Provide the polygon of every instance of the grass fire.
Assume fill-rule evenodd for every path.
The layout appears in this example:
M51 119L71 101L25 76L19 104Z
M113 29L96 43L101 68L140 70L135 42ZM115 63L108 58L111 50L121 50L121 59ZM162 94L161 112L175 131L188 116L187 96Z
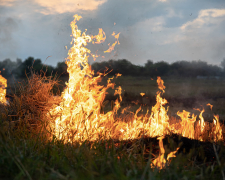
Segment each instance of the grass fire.
M88 61L89 56L95 58L100 55L93 54L86 46L90 43L98 45L105 41L107 35L100 27L98 35L90 36L78 29L77 22L82 18L76 14L71 24L72 34L71 46L66 60L67 70L69 77L64 89L60 94L53 93L53 89L57 87L58 82L57 78L46 77L45 71L38 73L34 71L24 82L15 82L17 90L10 100L6 98L7 80L0 75L0 119L0 150L1 154L0 163L1 167L0 178L7 179L13 178L18 179L207 179L216 178L225 179L224 173L225 167L224 132L224 125L217 114L213 115L213 105L209 103L203 105L211 110L211 120L204 120L205 109L202 105L196 110L196 114L183 109L176 112L174 116L170 115L169 102L164 96L166 89L163 79L158 76L156 80L158 89L155 96L156 102L152 107L140 106L134 112L130 106L123 105L123 89L113 81L121 79L119 73L112 77L105 73L95 73ZM120 44L119 39L120 33L113 32L112 35L116 40L103 52L107 53L114 50L115 46ZM113 91L114 99L110 102L106 98L110 91ZM139 91L140 98L146 98L146 93ZM108 110L103 109L108 105ZM106 84L102 83L106 78Z

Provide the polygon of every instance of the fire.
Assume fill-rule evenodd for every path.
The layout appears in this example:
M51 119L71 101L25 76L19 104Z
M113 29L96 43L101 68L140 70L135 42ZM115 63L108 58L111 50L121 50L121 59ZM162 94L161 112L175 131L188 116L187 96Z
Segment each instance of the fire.
M190 112L188 112L184 110L182 111L184 112L177 112L177 115L180 116L181 120L182 120L181 125L182 128L180 128L184 130L181 132L182 136L187 137L193 139L194 139L194 132L195 134L194 124L196 120L196 118L198 117L193 114L192 113L192 117L188 117L190 116Z
M56 137L69 141L80 140L94 140L102 136L104 136L108 129L104 124L110 126L110 124L113 124L113 115L119 107L119 101L116 101L112 112L105 114L100 114L101 109L101 105L105 97L106 91L109 87L114 87L114 84L111 83L109 78L107 87L100 86L98 83L101 79L101 75L94 77L94 73L88 63L88 55L91 54L90 50L84 47L88 44L87 43L92 41L92 38L84 32L82 34L75 23L81 18L81 16L75 15L73 20L71 24L73 39L71 43L73 45L68 53L68 57L66 63L68 67L67 70L69 74L69 80L67 84L67 88L63 91L62 96L63 100L60 105L54 108L51 113L57 115L55 122L55 133ZM99 43L101 38L105 36L98 35L93 37ZM119 94L121 90L119 89L115 92ZM107 133L107 137L109 138L110 134ZM100 31L99 35L104 31Z
M0 75L0 102L2 103L6 103L6 97L5 99L6 94L7 80L3 77Z
M173 157L176 157L175 153L180 149L178 147L175 151L171 152L167 155L167 159L164 158L165 150L163 146L163 141L161 141L165 138L163 136L158 138L159 142L160 152L158 157L152 161L151 167L153 168L156 167L160 169L162 169L167 165L169 164L169 159Z
M51 126L55 137L66 142L76 142L93 141L101 139L116 139L121 140L136 139L142 136L154 137L158 137L160 150L159 156L152 162L151 167L158 167L160 170L169 164L169 159L174 157L179 148L168 154L166 159L164 158L165 154L165 150L163 146L163 141L164 136L173 133L182 135L184 137L204 141L203 134L205 130L206 124L203 117L204 109L200 112L199 119L197 122L197 115L191 114L184 110L176 113L181 119L175 124L171 124L168 114L169 107L166 99L161 96L165 93L164 81L160 77L157 77L158 91L156 95L156 103L151 110L147 110L146 114L139 114L143 109L139 107L133 116L127 116L128 107L123 109L118 113L122 99L122 89L120 86L115 89L114 95L118 97L116 100L111 102L111 106L112 110L106 113L102 110L106 103L104 101L108 88L114 89L115 84L110 81L114 78L109 78L106 86L99 85L101 78L105 74L100 74L94 77L94 72L88 62L88 56L95 58L99 55L93 55L90 50L86 48L87 43L99 44L105 41L106 37L105 33L100 27L98 35L92 36L87 35L86 32L81 32L76 24L82 17L75 14L74 19L71 23L72 35L72 46L68 52L68 56L66 61L69 78L67 85L61 96L61 102L53 108L50 112L53 122ZM213 123L213 127L207 138L214 141L223 140L222 128L220 125L218 115L214 115ZM0 75L0 102L6 103L5 95L6 95L7 80ZM117 40L105 52L111 52L114 48L116 44L119 44L119 37L120 33L113 32L112 36ZM141 96L145 96L145 93L140 93ZM212 104L207 104L212 109ZM122 75L117 74L116 78Z
M106 53L107 52L108 53L113 51L116 44L118 44L119 46L120 43L118 39L119 39L119 37L120 33L116 34L115 33L114 31L112 34L112 36L114 36L116 40L110 47L110 43L107 45L109 45L109 49L103 52Z
M197 116L193 114L190 117L190 113L184 110L176 113L180 117L180 121L175 124L171 124L168 114L169 107L166 99L162 97L165 91L164 81L158 76L157 81L159 90L156 95L156 104L145 114L139 114L143 108L139 107L132 117L125 115L129 108L124 108L119 114L118 112L122 98L122 89L120 86L115 89L114 95L118 97L116 100L111 102L111 106L112 110L106 113L101 110L105 103L104 101L107 89L114 88L114 84L111 82L112 78L109 78L106 86L99 85L103 74L99 74L98 76L94 76L94 72L88 62L88 56L96 57L86 47L87 43L99 44L103 42L106 38L104 31L100 28L98 35L92 36L87 35L86 32L81 32L76 24L82 17L75 14L74 19L71 23L72 35L72 46L68 52L68 57L66 61L69 78L67 85L61 96L62 101L51 110L50 114L53 119L52 128L55 137L66 142L74 142L94 141L100 139L116 139L121 140L136 139L141 136L158 137L160 150L159 156L153 161L151 166L161 169L167 165L169 158L174 157L178 149L168 154L167 160L164 158L165 150L163 146L163 137L168 134L175 133L193 139L204 140L202 134L205 128L205 122L203 117L204 109L200 112L199 119L197 122ZM218 115L214 115L213 126L212 131L209 135L213 141L223 140L222 128L221 128ZM5 98L7 83L6 79L0 75L0 102L6 102ZM119 44L119 37L120 33L113 32L112 36L117 40L104 52L111 52L114 48L116 44ZM196 138L196 123L200 127L199 134ZM140 93L142 97L146 93ZM123 118L129 119L125 122ZM122 75L117 74L116 78ZM212 110L212 105L208 104L210 107Z
M101 29L103 28L99 28L99 32L98 35L93 36L90 38L95 39L96 39L96 41L92 41L93 44L100 44L104 42L106 38L105 32Z
M111 103L112 110L104 114L102 110L104 106L104 99L108 88L114 88L114 84L110 82L113 78L109 78L106 88L98 84L101 80L102 73L95 77L88 62L89 55L92 55L90 50L85 47L90 42L98 44L102 42L107 38L103 30L99 28L99 34L91 37L86 35L86 31L82 33L78 28L76 23L82 17L75 14L74 19L71 23L72 33L72 46L68 53L68 57L66 63L68 67L67 70L69 74L69 80L67 84L67 88L62 92L62 101L60 105L51 110L51 114L55 116L54 124L55 136L60 139L71 142L74 141L86 141L84 140L94 141L100 138L108 139L115 138L120 140L135 139L141 136L160 137L168 134L172 132L193 139L203 140L201 135L204 130L205 124L203 116L204 108L199 115L200 120L198 122L200 129L200 133L196 138L195 133L195 124L197 116L193 114L190 118L190 113L184 110L176 114L182 119L178 124L170 124L168 113L169 106L167 106L168 102L162 96L166 88L162 79L158 76L157 81L159 90L156 95L156 104L152 107L151 112L147 111L146 115L138 115L141 110L141 106L136 112L133 117L128 117L129 121L124 122L123 119L128 108L122 110L121 115L117 114L122 98L122 87L116 87L114 95L118 96L117 100ZM215 140L222 140L222 129L219 123L219 117L215 115L214 124L215 128L213 134ZM117 40L113 47L118 43L119 34L112 33ZM163 145L161 145L161 155L164 154ZM139 93L144 97L145 93ZM116 77L121 76L121 74L117 74ZM163 142L159 138L160 144Z

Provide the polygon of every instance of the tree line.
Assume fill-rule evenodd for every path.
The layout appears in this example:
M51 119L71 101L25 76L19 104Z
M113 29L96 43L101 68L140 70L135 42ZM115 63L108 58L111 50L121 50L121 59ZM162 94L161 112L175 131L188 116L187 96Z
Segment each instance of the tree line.
M151 77L162 76L185 77L210 76L225 76L225 59L221 62L221 66L213 65L207 63L207 62L199 60L197 61L186 61L184 60L175 62L170 64L164 61L156 62L155 63L151 60L149 60L143 65L136 65L132 63L125 59L121 59L117 60L112 60L100 62L95 62L91 65L96 75L99 73L106 73L109 75L114 75L118 73L122 74L124 76L147 76ZM41 59L34 59L33 57L29 57L23 61L21 59L17 59L17 62L9 60L11 59L6 59L0 62L0 67L1 75L6 78L12 76L19 78L25 78L31 74L31 70L39 73L43 73L47 76L55 76L55 75L68 77L67 69L67 65L63 62L58 62L57 66L55 67L48 65L42 63Z
M42 63L41 59L34 59L33 57L29 57L23 61L21 59L17 59L16 62L9 59L6 59L2 61L0 61L0 67L1 75L6 78L12 77L13 76L15 78L25 78L30 76L31 75L31 71L34 72L36 72L40 74L42 73L43 74L46 76L53 76L57 75L66 76L68 77L67 68L67 64L66 66L65 62L58 62L57 66L55 67L54 67L50 65L46 65Z
M135 65L125 59L122 59L118 60L112 60L100 62L96 62L92 64L92 68L96 72L107 73L105 67L109 67L109 75L114 75L118 73L122 74L124 76L147 76L151 77L162 76L187 77L208 76L225 76L225 58L221 63L221 67L216 65L212 65L200 60L196 61L178 61L170 64L164 61L156 62L155 63L151 60L148 60L144 65L144 66L139 65Z

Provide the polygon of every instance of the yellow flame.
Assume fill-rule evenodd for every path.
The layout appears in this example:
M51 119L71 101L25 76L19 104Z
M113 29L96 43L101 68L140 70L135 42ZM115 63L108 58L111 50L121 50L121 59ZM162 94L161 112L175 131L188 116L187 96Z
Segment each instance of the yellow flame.
M167 165L165 164L170 164L166 162L169 161L168 160L173 157L176 157L175 153L179 150L179 146L175 151L169 153L167 156L167 161L166 160L164 157L165 151L164 147L163 146L163 141L164 137L163 136L158 138L159 142L160 152L158 157L152 161L151 168L158 167L156 168L162 169Z
M181 120L182 120L181 125L182 133L181 131L182 135L182 136L187 137L193 139L194 139L194 132L195 134L194 128L194 124L196 120L196 117L198 117L193 114L192 113L192 117L188 117L190 116L190 112L188 112L184 110L182 111L184 112L177 112L177 115L180 116Z
M222 132L222 128L220 126L219 119L219 115L214 115L214 119L213 122L215 126L214 129L214 141L223 140Z
M119 46L120 43L118 39L119 39L119 37L120 33L116 34L115 33L114 31L112 35L113 36L114 36L116 40L110 47L110 43L108 44L109 46L108 50L104 51L104 53L109 53L113 51L116 44L118 44Z
M158 76L157 79L159 90L156 95L156 104L152 108L150 114L148 109L146 114L140 114L142 111L141 107L131 116L127 116L125 112L129 109L125 108L121 111L121 115L117 114L122 98L122 89L120 86L115 89L114 95L119 96L116 100L111 102L111 111L104 113L104 108L105 104L104 99L108 88L114 88L114 84L110 82L113 78L109 78L105 87L100 85L101 77L105 75L100 73L96 78L88 62L88 56L91 55L91 51L85 47L89 43L94 41L100 43L105 37L104 31L100 29L98 35L91 37L84 32L82 33L78 28L76 22L82 17L75 14L74 19L71 23L72 33L72 46L69 51L66 63L68 67L69 78L66 89L62 92L62 102L57 106L52 109L50 113L55 116L54 127L55 132L54 135L58 138L69 142L76 141L84 141L86 140L93 141L97 139L110 139L110 138L122 140L135 139L141 136L157 137L166 135L172 132L189 138L202 140L201 134L203 133L205 125L204 119L202 115L204 111L203 109L199 116L200 133L198 137L195 137L195 128L194 124L197 117L193 114L190 118L190 113L186 111L178 112L177 115L181 117L181 121L176 124L170 124L169 120L168 111L167 100L160 96L165 92L165 88L163 80ZM213 136L217 135L214 140L218 140L222 138L222 128L220 127L218 118L215 115ZM119 34L112 33L113 36L117 39L118 43ZM163 154L163 146L161 146L161 154ZM175 153L171 153L170 156L173 157ZM117 74L116 77L121 76L121 74ZM164 162L162 158L160 162ZM127 119L125 122L123 118ZM160 139L160 144L162 143Z
M92 36L91 38L93 39L91 40L96 39L95 43L93 40L92 43L95 44L100 44L104 42L106 38L105 32L101 29L103 28L99 28L99 32L98 35Z
M5 99L6 94L7 80L3 77L0 75L0 103L6 103L6 97Z

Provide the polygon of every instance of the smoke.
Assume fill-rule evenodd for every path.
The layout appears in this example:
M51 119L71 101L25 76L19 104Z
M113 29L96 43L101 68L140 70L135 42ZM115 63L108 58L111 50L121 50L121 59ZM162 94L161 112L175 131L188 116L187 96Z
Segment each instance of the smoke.
M14 52L17 46L15 40L14 42L13 33L18 30L18 25L16 21L10 17L6 17L8 18L0 18L0 55L2 55L5 51L9 52L7 54L14 54Z

